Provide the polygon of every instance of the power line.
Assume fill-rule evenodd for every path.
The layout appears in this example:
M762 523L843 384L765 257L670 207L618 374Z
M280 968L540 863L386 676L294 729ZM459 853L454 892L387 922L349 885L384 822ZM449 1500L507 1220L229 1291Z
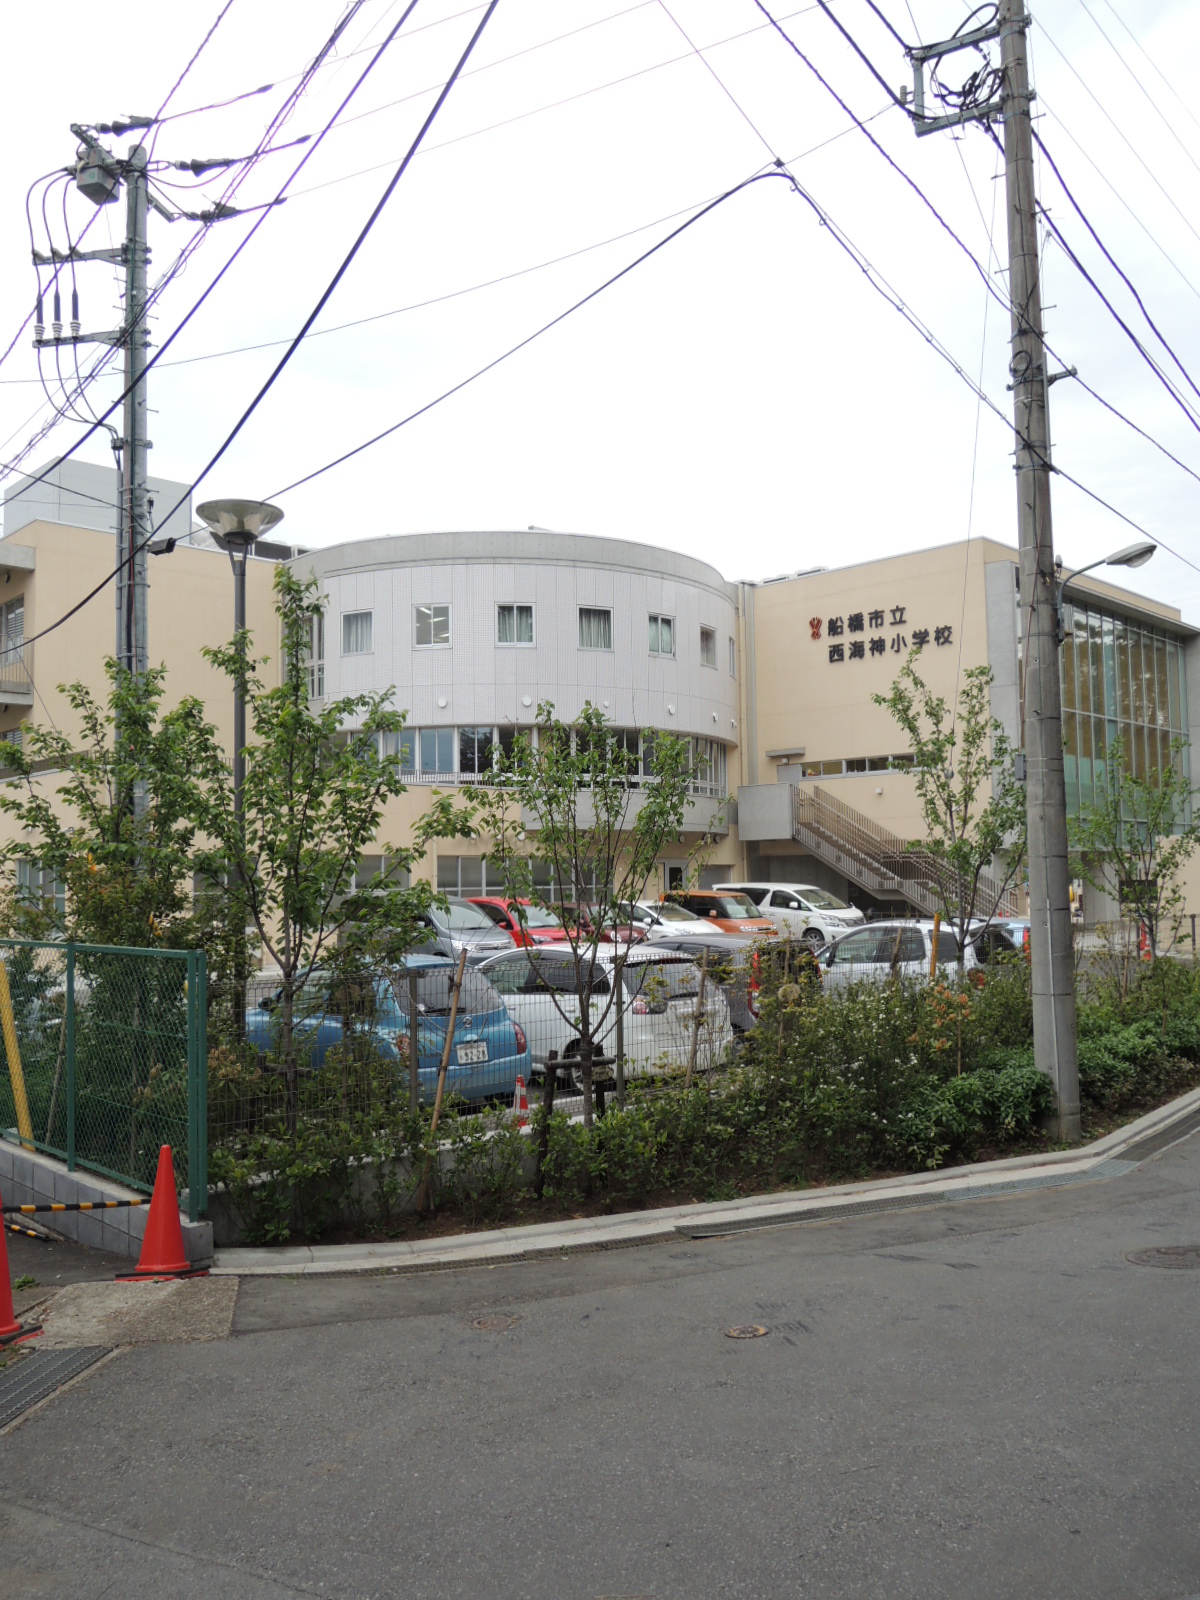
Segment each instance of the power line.
M1109 0L1103 1L1134 44L1148 62L1191 120L1200 128L1200 121L1177 90L1126 23Z
M689 46L693 53L712 77L726 97L766 150L769 157L773 160L778 160L777 152L721 78L708 60L706 55L695 43L668 7L665 0L658 0L659 7Z
M1171 358L1193 392L1200 398L1200 391L1170 343L1152 318L1140 294L1130 278L1113 257L1080 205L1063 176L1058 166L1035 127L1032 131L1034 139L1054 174L1063 192L1105 258L1130 291L1147 323Z
M146 364L144 373L155 367L236 262L271 213L265 209L192 306ZM277 201L283 199L290 184L316 152L329 130L356 94L391 42L391 35L378 47L324 127L308 144L302 157L284 181L276 197ZM74 454L123 403L129 391L125 389L102 415L98 424L93 424L56 461L56 465ZM334 32L322 47L310 68L310 76L316 71L364 0L358 0L348 17L343 17ZM48 473L41 473L25 485L26 489L46 480ZM0 477L14 469L12 465L0 463ZM284 113L282 109L272 120L272 128ZM152 300L153 296L147 298L147 308Z
M1157 101L1150 94L1121 51L1099 21L1085 0L1080 0L1080 4L1090 19L1174 140L1179 146L1190 163L1200 173L1200 165L1169 120L1167 119Z

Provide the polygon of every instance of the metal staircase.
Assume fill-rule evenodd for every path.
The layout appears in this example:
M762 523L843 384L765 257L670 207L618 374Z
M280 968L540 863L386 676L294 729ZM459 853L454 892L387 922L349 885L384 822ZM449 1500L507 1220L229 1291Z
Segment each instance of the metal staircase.
M860 887L879 897L901 896L929 915L942 910L947 902L955 904L954 872L931 853L915 848L817 785L794 789L793 838ZM991 876L983 874L979 882L975 915L1019 916L1020 902L1016 890L1002 888Z

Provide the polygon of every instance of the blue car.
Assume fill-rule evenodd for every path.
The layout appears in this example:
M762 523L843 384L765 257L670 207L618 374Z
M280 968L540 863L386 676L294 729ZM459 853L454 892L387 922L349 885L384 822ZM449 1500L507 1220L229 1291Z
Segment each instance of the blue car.
M422 1100L432 1104L448 1027L456 963L440 955L416 952L408 956L405 969L394 981L386 976L375 977L361 1030L383 1057L396 1061L397 1078L407 1083L409 1068L410 986L416 984L420 1095ZM498 992L484 975L469 965L465 967L446 1079L446 1093L474 1103L492 1098L512 1099L518 1075L529 1081L530 1058L525 1032L511 1019ZM322 1066L328 1049L341 1043L344 1033L340 1002L329 990L329 975L315 972L295 1001L295 1033L299 1060L314 1072ZM278 1048L278 989L246 1009L246 1040L262 1051Z

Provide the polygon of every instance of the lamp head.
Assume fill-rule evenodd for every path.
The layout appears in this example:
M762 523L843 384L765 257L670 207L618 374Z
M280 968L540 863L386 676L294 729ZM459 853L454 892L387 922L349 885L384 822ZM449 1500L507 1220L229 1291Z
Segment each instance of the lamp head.
M1145 540L1125 547L1107 557L1104 565L1137 568L1142 566L1151 559L1157 547L1153 541Z
M236 554L246 554L260 536L274 527L283 519L284 513L275 505L250 500L230 498L205 502L197 507L197 514L209 529L215 541L221 548Z

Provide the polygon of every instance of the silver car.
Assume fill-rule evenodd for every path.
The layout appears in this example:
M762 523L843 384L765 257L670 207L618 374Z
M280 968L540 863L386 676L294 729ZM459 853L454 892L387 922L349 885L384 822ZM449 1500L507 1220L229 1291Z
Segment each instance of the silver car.
M825 992L862 982L882 982L893 976L914 979L930 977L932 964L942 969L941 976L953 976L946 968L955 968L959 958L959 941L953 929L943 925L938 933L936 964L933 963L933 921L880 921L846 934L837 939L819 955ZM968 971L979 964L973 945L968 941L964 951L964 966Z

